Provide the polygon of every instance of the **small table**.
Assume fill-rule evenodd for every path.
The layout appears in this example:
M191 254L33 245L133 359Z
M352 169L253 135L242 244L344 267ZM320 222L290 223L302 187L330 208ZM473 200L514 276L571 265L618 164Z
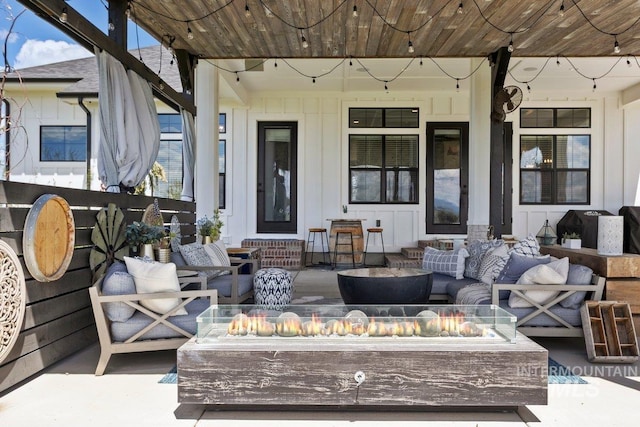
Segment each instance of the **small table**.
M432 271L410 268L361 268L342 271L337 273L339 290L345 304L418 304L427 303L430 297L432 286Z
M340 264L350 264L353 262L356 264L361 264L363 259L364 244L362 223L365 219L336 218L338 219L327 219L327 221L331 221L331 225L329 235L329 242L330 254L333 254L335 248L336 238L337 231L351 232L353 241L353 261L351 257L351 253L338 252L337 259L332 261L333 263Z

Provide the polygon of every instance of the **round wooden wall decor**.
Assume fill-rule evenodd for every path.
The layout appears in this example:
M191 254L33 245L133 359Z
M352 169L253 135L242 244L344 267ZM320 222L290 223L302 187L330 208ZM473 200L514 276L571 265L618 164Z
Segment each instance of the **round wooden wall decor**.
M12 349L17 339L21 329L25 310L26 300L26 292L25 277L20 263L15 253L8 244L0 240L0 352L0 365Z
M73 215L67 202L61 197L54 194L44 194L38 198L31 208L26 218L23 236L23 250L26 266L33 278L41 282L47 282L59 279L66 271L73 255L75 240L75 228Z

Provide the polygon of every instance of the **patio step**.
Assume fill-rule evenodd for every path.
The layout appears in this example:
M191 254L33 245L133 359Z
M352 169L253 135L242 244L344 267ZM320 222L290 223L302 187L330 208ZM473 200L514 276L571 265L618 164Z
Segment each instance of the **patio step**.
M304 244L305 240L291 239L245 239L240 243L243 248L252 247L261 248L261 268L281 268L289 270L299 270L303 264Z
M424 248L416 247L411 247L409 248L402 248L401 250L401 254L410 259L420 259L420 261L423 257L424 252Z
M396 254L386 254L386 263L387 267L400 268L420 268L422 264L422 259L411 259L400 253Z

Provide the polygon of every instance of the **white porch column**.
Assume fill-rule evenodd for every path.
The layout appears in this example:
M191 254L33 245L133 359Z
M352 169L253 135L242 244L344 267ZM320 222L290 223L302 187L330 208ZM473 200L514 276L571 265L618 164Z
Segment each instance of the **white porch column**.
M197 206L197 217L199 218L205 215L212 216L214 210L218 205L218 146L219 142L218 127L219 106L218 101L218 69L206 61L200 61L196 69L195 100L197 108L196 125L195 198Z
M469 153L469 208L468 225L488 225L490 210L490 122L491 106L491 68L485 58L473 58L471 62L471 70L481 65L478 71L471 76L470 97Z

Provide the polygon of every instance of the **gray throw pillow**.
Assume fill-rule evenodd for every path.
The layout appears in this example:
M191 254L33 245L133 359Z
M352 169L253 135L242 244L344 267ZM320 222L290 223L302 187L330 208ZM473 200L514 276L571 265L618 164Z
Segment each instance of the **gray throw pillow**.
M576 264L570 264L566 285L589 285L591 281L593 270L587 266ZM586 296L587 292L581 291L582 292L577 292L563 300L559 302L559 305L565 308L572 309L579 309Z
M501 238L496 240L476 240L470 243L466 248L469 254L468 258L465 261L465 265L464 276L469 278L480 279L479 270L483 259L487 252L505 243Z
M102 286L101 293L106 296L115 295L121 295L136 294L136 289L134 279L127 271L126 264L119 262L114 262L108 269L102 280ZM103 305L106 316L113 322L125 322L135 314L135 309L123 302L111 302Z
M192 266L215 266L211 258L205 250L203 245L199 243L191 243L184 245L179 245L179 250L187 265ZM209 280L219 275L221 271L217 270L208 270L204 272Z

